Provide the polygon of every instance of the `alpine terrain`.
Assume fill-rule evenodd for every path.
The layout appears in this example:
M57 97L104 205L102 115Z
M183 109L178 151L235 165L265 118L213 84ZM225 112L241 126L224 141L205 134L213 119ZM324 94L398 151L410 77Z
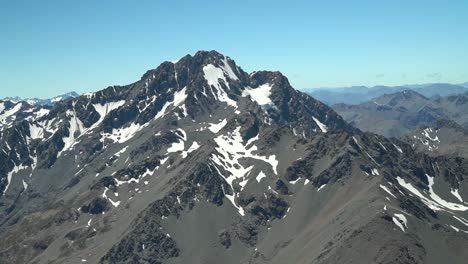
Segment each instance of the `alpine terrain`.
M14 115L33 112L28 118L14 118L0 131L0 263L278 263L465 263L468 257L468 183L468 162L462 158L450 156L432 156L414 151L411 145L399 140L361 131L347 123L331 108L307 95L294 89L280 72L261 71L246 73L231 59L214 51L201 51L174 62L165 62L155 69L147 71L137 82L124 86L115 86L58 102L51 109L37 111L22 107ZM1 115L11 117L12 105Z
M415 130L408 134L402 137L402 140L407 142L409 144L416 150L425 152L432 156L445 155L453 155L468 158L468 129L463 127L451 120L438 120L434 125L420 128Z
M414 91L426 97L444 97L463 93L468 91L466 83L457 85L445 83L433 83L429 84L408 85L400 86L376 86L372 87L362 86L358 86L334 88L329 88L307 89L308 94L325 103L331 105L343 103L350 105L355 105L363 103L384 95L410 90Z
M452 120L464 127L468 127L468 92L444 97L439 96L428 98L412 90L405 90L405 91L388 94L383 95L372 100L358 105L337 104L332 106L346 121L360 129L390 137L399 137L411 132L415 129L422 127L432 126L439 120L443 119L448 120Z
M80 95L75 92L70 92L65 94L53 97L53 98L46 99L32 98L22 98L17 96L15 97L7 97L1 100L6 101L10 101L14 103L17 103L23 101L31 105L53 105L58 102L68 99L77 97Z

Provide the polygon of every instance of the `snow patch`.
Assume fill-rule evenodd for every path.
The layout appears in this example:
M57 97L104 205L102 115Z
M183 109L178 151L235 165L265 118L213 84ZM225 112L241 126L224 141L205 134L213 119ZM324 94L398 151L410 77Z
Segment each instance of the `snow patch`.
M30 135L31 139L42 139L44 136L44 129L42 127L38 126L35 124L30 124L29 127Z
M442 206L450 210L459 211L464 211L468 210L468 207L461 204L452 203L447 201L446 201L434 192L433 188L434 184L434 177L431 177L427 174L426 174L429 184L428 183L430 197L436 202Z
M404 233L406 228L407 230L407 221L406 217L402 214L394 214L394 217L392 217L393 222L394 222Z
M209 64L203 67L204 77L206 80L210 88L213 87L215 88L215 91L211 90L216 99L222 102L226 102L227 104L236 108L237 108L237 104L235 101L228 97L227 93L225 91L219 81L219 79L223 80L228 89L230 89L223 70L214 66L215 65Z
M393 146L401 153L403 153L402 149L395 144L392 143Z
M397 197L385 186L384 185L380 185L381 190L382 189L389 194L395 198Z
M257 175L256 180L259 184L261 180L261 179L266 178L266 175L262 172L264 171L259 171L261 172Z
M409 183L406 183L403 178L397 177L398 183L413 194L419 197L423 203L433 210L439 211L441 210L464 211L468 210L468 209L465 205L453 203L444 200L434 192L433 188L434 182L434 177L430 177L430 176L426 174L429 184L428 183L429 193L430 199L426 197L418 190Z
M3 192L3 194L5 194L9 187L13 176L15 174L22 170L27 169L28 167L21 165L17 166L15 166L7 175L7 184Z
M220 123L216 124L210 123L208 129L212 132L216 134L217 133L227 124L227 120L225 119L223 119Z
M317 190L317 192L318 192L326 186L328 184L324 184L320 186Z
M108 197L107 196L108 187L105 187L105 189L102 195L103 198L108 200L114 207L118 207L120 203L120 201L118 201L114 202L113 200Z
M319 127L323 133L326 133L328 130L327 126L319 121L318 119L313 116L312 117L315 122Z
M220 135L214 139L217 145L216 150L218 154L212 154L211 159L217 166L214 166L217 170L220 176L222 176L231 187L233 194L229 195L224 192L226 196L238 210L241 215L243 215L243 211L242 207L238 206L235 201L235 198L238 194L233 187L233 182L236 180L241 180L242 184L245 185L248 179L247 177L254 166L245 167L239 163L241 159L250 158L260 160L270 164L275 174L277 174L277 168L278 162L275 155L270 155L268 158L254 154L253 152L257 151L257 146L253 145L248 148L248 146L243 144L243 140L240 131L241 127L237 127L235 130L227 135ZM223 168L227 175L224 175L218 168Z
M268 84L269 83L261 85L260 86L256 88L252 88L248 87L242 92L242 96L245 97L250 96L251 99L259 105L262 106L267 105L271 105L272 103L271 99L270 98L272 85Z
M457 189L451 189L452 196L453 194L459 201L463 203L463 200L460 194L459 195L459 190Z
M143 125L137 124L138 123L133 123L128 126L124 128L120 128L116 129L114 128L110 134L103 134L104 137L112 140L113 142L124 143L134 137L134 135L140 131L148 125L148 123Z
M95 110L100 116L99 120L91 126L88 130L91 130L97 127L105 118L110 112L124 105L125 104L125 100L119 100L121 101L110 102L103 104L95 104L91 105L93 106Z
M67 137L63 137L62 139L64 143L64 146L62 150L58 153L57 157L60 157L61 153L69 149L74 145L75 141L77 138L75 135L77 132L80 133L85 129L83 124L80 119L76 116L75 112L68 110L66 114L69 119L70 117L69 124L69 128L68 130L69 134Z
M174 93L174 97L172 101L170 101L166 102L159 112L157 114L154 119L158 119L165 116L167 108L172 105L173 107L173 109L183 104L187 98L186 87L183 88L183 89Z
M194 141L188 150L182 152L182 158L186 158L188 155L189 154L194 151L198 149L201 146L195 141Z

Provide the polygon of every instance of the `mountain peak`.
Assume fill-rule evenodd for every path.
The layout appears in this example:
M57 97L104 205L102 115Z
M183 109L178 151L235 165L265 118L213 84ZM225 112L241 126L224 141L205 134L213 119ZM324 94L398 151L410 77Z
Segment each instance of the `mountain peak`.
M327 122L332 128L347 126L333 110L312 98L298 91L291 86L287 78L281 73L277 71L257 71L247 75L231 58L216 51L200 51L193 55L188 55L175 62L165 62L155 69L147 72L142 79L144 91L152 94L167 94L184 93L186 103L184 105L192 117L199 112L211 111L219 102L228 106L234 112L238 112L239 103L246 98L265 108L279 120L286 122L294 120L299 111L314 117L317 121L322 119L325 127ZM310 134L312 130L321 131L316 121L312 119L301 125L313 124L306 134Z

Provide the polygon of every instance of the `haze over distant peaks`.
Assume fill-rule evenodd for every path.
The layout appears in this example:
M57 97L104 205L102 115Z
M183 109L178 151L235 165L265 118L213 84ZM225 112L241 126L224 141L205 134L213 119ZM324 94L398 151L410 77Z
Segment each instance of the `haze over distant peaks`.
M400 86L376 86L372 87L362 86L357 86L338 88L323 88L306 90L307 93L321 101L331 105L339 103L343 103L353 105L365 102L382 95L408 90L413 90L427 97L440 96L445 96L462 93L468 91L468 83L454 85L456 84L440 83L432 83L430 84L402 85Z
M17 96L15 97L6 97L0 100L3 101L11 101L12 103L25 102L31 105L52 105L60 101L65 100L70 98L74 98L79 96L79 94L73 91L71 92L56 96L52 98L45 99L35 98L22 98Z

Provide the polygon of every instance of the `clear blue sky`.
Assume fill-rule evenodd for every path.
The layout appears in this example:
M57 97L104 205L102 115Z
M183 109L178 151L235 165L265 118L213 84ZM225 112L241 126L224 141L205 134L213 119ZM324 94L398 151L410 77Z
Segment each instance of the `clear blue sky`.
M255 70L279 70L286 74L296 88L383 84L396 85L407 83L449 82L456 83L468 81L468 0L424 1L417 0L319 1L239 1L160 1L80 0L75 1L53 0L4 0L0 4L0 97L13 95L46 97L74 90L78 92L95 91L116 84L127 84L137 80L146 70L157 67L162 61L173 60L200 50L217 50L231 57L248 72Z

